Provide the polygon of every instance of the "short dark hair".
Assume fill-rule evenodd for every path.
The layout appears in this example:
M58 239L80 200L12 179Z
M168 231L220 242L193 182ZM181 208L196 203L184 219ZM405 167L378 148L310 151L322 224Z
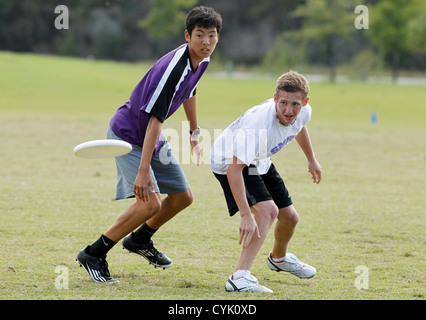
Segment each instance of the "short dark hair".
M213 8L203 6L199 6L192 9L188 14L186 18L186 29L191 36L193 29L197 26L205 28L210 28L215 27L219 35L222 25L222 18L220 14L216 12Z

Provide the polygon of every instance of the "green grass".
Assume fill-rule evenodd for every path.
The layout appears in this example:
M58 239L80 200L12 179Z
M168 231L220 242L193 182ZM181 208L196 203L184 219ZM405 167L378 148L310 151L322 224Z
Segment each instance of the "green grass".
M116 173L114 159L90 160L76 158L72 153L73 146L83 141L104 138L109 119L120 104L126 101L133 87L148 69L147 65L123 64L2 52L0 56L0 177L0 244L0 299L242 299L345 299L425 299L425 227L424 165L426 158L426 111L424 87L350 83L340 84L312 83L310 97L314 115L309 127L317 157L323 167L323 180L320 185L313 185L307 172L307 163L296 143L291 144L273 158L289 189L301 218L290 248L300 259L316 267L318 274L310 280L300 280L287 274L271 272L266 266L266 256L273 244L273 232L269 234L251 270L263 285L275 290L271 295L225 293L224 286L227 278L234 270L239 255L238 234L239 217L229 218L220 187L205 163L197 167L191 163L182 165L196 197L193 205L164 226L154 237L156 245L175 261L170 270L156 269L123 250L120 243L107 255L112 275L120 280L119 285L105 286L93 283L74 260L79 250L99 237L132 201L114 201ZM248 108L272 96L275 81L219 79L208 73L198 87L198 116L200 125L213 135L213 129L222 129ZM356 268L361 265L369 268L368 289L358 290L355 286ZM54 269L64 265L69 271L69 289L56 289L55 281L59 275ZM184 113L180 110L163 125L180 131ZM378 113L379 122L373 125L369 119L373 110ZM180 151L187 141L179 141Z

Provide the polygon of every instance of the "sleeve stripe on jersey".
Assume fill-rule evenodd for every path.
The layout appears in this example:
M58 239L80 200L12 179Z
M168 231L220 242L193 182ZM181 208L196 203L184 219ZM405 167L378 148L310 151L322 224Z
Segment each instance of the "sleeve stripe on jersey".
M173 102L173 99L176 93L179 89L181 84L184 80L185 76L186 76L190 69L189 60L188 61L188 62L183 72L181 77L176 85L174 94L172 100ZM169 107L170 109L170 106Z
M194 88L190 94L189 98L193 97L195 94L198 84L200 79L199 79L195 85ZM204 59L200 64L201 66L201 63L205 62L209 63L207 62L210 62L210 57L208 57Z
M176 52L173 58L169 64L158 85L145 110L147 113L151 113L151 111L156 101L160 95L162 90L166 83L172 71L178 62L185 52L186 48L187 47L183 47Z

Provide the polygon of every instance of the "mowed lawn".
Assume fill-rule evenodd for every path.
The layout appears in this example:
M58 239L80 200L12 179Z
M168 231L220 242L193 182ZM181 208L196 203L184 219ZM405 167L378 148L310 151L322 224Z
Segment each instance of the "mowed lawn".
M130 92L148 69L149 65L105 62L0 52L0 244L0 299L219 299L323 300L336 299L425 299L425 231L426 87L354 83L335 84L311 83L310 102L314 115L308 126L317 157L323 168L323 181L318 185L312 184L303 153L295 141L274 156L273 161L286 182L301 219L288 250L317 269L317 275L307 281L287 274L272 272L266 265L266 258L273 245L272 228L254 264L252 272L262 284L272 289L273 295L226 293L224 288L227 277L234 271L240 251L238 243L239 215L229 218L221 189L208 167L208 156L215 132L222 130L248 108L273 96L275 80L244 80L222 79L207 71L197 90L199 124L203 129L202 135L205 154L201 166L190 163L184 113L181 109L163 125L187 175L195 197L194 203L156 233L153 239L157 247L174 260L173 268L166 270L152 268L145 260L122 249L120 243L108 254L111 275L121 281L110 287L93 283L75 261L78 251L98 238L133 200L114 201L116 171L114 159L80 159L71 154L74 146L84 141L104 138L108 123L116 108L128 99ZM377 112L378 123L371 123L372 112Z

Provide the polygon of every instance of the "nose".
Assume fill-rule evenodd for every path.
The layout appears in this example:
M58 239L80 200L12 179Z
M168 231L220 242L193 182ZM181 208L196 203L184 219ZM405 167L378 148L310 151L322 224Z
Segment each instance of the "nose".
M283 114L291 114L292 112L292 107L290 105L286 105L282 107L281 110Z
M210 37L207 36L203 38L203 44L210 44Z

